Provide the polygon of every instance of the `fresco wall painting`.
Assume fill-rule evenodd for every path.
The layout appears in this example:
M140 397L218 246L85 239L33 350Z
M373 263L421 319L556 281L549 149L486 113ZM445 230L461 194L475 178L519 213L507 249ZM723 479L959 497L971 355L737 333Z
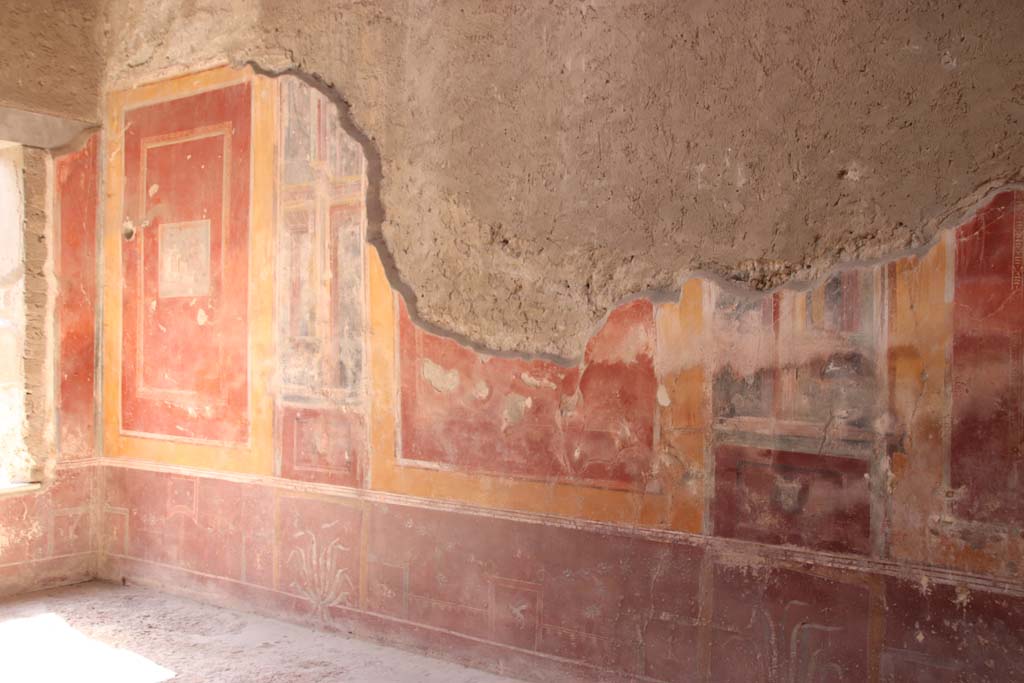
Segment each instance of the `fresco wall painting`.
M1002 525L1018 523L1024 515L1024 401L1024 210L1019 193L1004 193L957 232L956 245L951 382L952 399L950 487L959 492L952 508L956 515L972 521Z
M864 563L844 568L826 566L814 553L744 553L739 548L701 543L697 539L570 520L541 522L531 515L490 513L471 507L410 502L350 489L331 495L312 495L291 484L270 485L162 473L116 466L105 468L109 520L104 526L104 575L145 581L233 604L308 620L520 676L527 680L686 681L1006 680L1020 665L1024 592L901 578L903 570Z
M701 278L684 282L677 303L631 300L611 311L576 365L489 356L421 328L388 282L378 253L365 245L365 163L359 147L341 130L329 100L297 80L219 69L111 95L108 105L103 291L102 460L91 449L90 288L72 289L71 277L89 280L90 181L72 165L95 169L99 142L57 163L61 234L61 462L43 491L1 499L0 587L61 583L92 575L139 581L357 632L532 680L1004 680L1022 677L1024 609L1016 474L1019 384L1021 193L1005 191L926 251L891 263L835 273L809 288L753 296Z
M880 311L884 272L864 270L839 273L807 292L785 291L762 297L736 296L716 288L713 325L717 340L713 388L715 481L713 530L717 535L863 554L871 554L873 534L881 530L880 511L873 501L871 482L887 436L879 429L886 374L879 364L876 344L885 342Z

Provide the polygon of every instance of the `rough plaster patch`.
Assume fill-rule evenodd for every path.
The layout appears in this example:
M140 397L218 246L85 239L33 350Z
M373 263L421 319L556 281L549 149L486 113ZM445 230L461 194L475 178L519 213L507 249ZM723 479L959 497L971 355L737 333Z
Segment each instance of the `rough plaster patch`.
M544 388L553 390L558 387L551 381L544 378L539 378L525 372L520 374L520 379L529 386L535 388Z
M444 393L449 393L458 387L460 383L460 375L456 369L447 370L428 359L423 359L421 363L421 373L424 379L437 391Z
M516 424L522 420L526 413L532 406L532 397L528 397L515 393L511 393L505 397L505 402L503 418L506 425Z
M101 7L105 0L76 0L72 2L60 2L29 0L4 0L3 48L0 52L0 105L7 105L15 109L48 114L91 122L99 121L98 111L104 67L104 48L101 44ZM27 143L47 147L65 142L75 134L54 136L55 129L48 127L35 130L46 136ZM67 123L56 123L57 131Z
M578 358L597 321L618 302L643 291L672 292L686 275L705 271L763 290L793 278L808 280L834 264L878 257L926 243L938 228L995 186L1022 179L1024 144L1014 125L1018 96L1010 85L1024 80L1024 62L1004 58L1015 53L1024 18L1015 2L988 0L937 11L877 2L823 6L807 0L779 8L736 0L700 4L655 0L587 5L523 3L496 6L483 0L424 8L398 0L269 3L242 12L231 0L209 0L187 9L172 1L111 0L108 13L111 58L108 83L126 85L222 59L314 74L352 107L351 124L371 148L371 195L379 191L380 211L371 214L370 239L384 247L391 281L410 296L417 316L435 327L489 348Z
M490 396L491 390L488 384L482 380L479 380L474 389L474 396L481 401L486 400Z

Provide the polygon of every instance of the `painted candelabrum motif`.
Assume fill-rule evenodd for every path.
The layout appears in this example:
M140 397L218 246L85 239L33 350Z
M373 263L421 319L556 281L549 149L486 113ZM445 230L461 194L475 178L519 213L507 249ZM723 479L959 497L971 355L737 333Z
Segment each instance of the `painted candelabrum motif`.
M340 538L334 538L322 543L315 534L309 531L300 531L294 535L294 540L301 543L303 547L294 548L289 555L288 561L296 570L296 576L291 585L310 601L318 619L327 620L330 606L349 604L355 587L347 567L339 565L338 554L350 552L350 548L342 544Z

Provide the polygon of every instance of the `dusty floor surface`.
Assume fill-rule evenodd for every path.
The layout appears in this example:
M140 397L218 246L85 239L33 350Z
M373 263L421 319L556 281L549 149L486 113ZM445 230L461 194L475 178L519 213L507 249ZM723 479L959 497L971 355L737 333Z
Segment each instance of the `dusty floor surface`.
M147 589L95 582L0 600L0 679L6 683L93 682L114 683L203 682L274 683L361 682L515 683L510 679L415 654L238 611L224 609Z

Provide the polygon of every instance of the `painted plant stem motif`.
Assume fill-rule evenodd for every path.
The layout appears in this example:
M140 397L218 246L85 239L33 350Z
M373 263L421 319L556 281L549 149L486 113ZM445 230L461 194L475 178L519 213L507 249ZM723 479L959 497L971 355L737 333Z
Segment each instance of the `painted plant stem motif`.
M292 587L296 589L310 601L314 608L314 612L318 619L327 620L330 607L343 604L349 604L354 585L347 568L337 566L338 554L347 552L351 549L341 544L338 538L333 539L323 547L314 533L303 530L294 535L295 540L307 540L308 548L295 548L289 555L288 562L294 564L298 572L296 580L292 582ZM334 525L326 525L325 529Z

